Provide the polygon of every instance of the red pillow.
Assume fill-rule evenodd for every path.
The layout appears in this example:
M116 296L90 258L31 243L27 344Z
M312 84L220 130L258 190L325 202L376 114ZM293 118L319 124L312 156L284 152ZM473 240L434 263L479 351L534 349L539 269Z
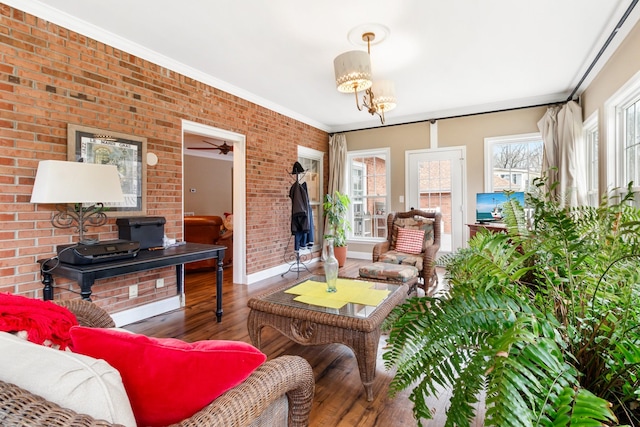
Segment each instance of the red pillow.
M76 326L71 328L72 351L104 360L120 372L127 393L138 425L145 426L163 426L178 422L193 415L226 391L241 383L259 366L266 360L266 356L256 348L247 343L236 341L209 340L190 343L170 338L161 339L115 330Z
M399 228L397 237L396 246L396 251L405 253L410 254L419 254L422 252L424 236L425 231L420 229Z

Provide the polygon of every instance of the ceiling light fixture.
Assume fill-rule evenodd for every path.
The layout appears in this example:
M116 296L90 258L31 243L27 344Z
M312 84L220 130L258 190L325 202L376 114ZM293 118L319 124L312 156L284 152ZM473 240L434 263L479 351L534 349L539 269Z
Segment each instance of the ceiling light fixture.
M378 115L383 125L385 121L385 113L396 107L396 99L394 83L388 79L373 83L372 78L370 56L370 47L375 38L375 33L370 31L362 33L362 39L367 45L367 52L361 51L348 51L334 58L334 68L337 91L344 93L354 92L358 110L362 111L364 109L372 115ZM364 91L362 106L358 98L358 91Z

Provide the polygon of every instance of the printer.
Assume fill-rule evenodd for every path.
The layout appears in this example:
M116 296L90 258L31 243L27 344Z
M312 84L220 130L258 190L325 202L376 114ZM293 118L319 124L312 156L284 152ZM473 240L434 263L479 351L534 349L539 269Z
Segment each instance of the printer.
M76 265L83 265L116 260L132 258L136 256L140 249L140 243L136 241L130 241L121 239L101 241L91 244L86 244L82 243L57 246L57 252L60 262Z

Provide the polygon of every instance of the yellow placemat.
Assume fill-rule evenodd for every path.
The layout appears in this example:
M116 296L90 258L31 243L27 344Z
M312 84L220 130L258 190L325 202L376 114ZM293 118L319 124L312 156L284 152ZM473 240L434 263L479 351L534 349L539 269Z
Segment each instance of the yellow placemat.
M345 301L341 301L328 298L325 298L313 296L298 295L300 296L295 297L294 300L300 302L312 305L337 309L340 309L348 303Z
M286 293L298 295L306 295L310 292L314 292L321 288L322 290L326 290L326 283L317 281L307 280L295 286L284 291Z
M361 288L353 288L346 287L342 288L338 288L338 291L332 295L341 300L352 303L374 306L378 306L388 295L391 292L387 290L381 290Z
M389 294L390 290L385 290L369 289L375 285L371 282L357 281L346 279L338 279L336 284L337 292L333 293L326 292L326 283L312 280L308 280L285 291L287 293L298 295L294 300L315 305L334 308L340 308L347 303L353 303L374 306L379 305Z
M311 292L326 291L326 283L312 280L307 280L284 291L286 293L301 295L305 295ZM336 284L337 287L346 288L350 288L369 289L375 285L374 283L365 281L360 281L338 278Z

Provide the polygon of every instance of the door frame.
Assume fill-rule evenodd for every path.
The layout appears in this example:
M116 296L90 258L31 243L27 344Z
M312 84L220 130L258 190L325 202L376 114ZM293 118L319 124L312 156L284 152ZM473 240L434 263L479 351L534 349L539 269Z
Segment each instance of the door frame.
M454 223L454 218L453 211L457 208L451 205L452 213L451 251L464 247L466 208L467 204L466 177L466 146L453 146L448 147L423 149L405 151L405 211L409 210L411 206L410 181L411 170L410 169L410 159L412 155L426 155L447 152L457 153L460 163L460 188L461 196L460 205L458 209L459 215L459 219ZM452 187L452 192L455 191Z
M246 206L245 202L246 194L246 139L245 135L182 119L182 126L182 178L182 187L184 187L184 133L196 134L201 136L225 140L233 144L233 241L233 284L248 284L246 265ZM182 199L182 213L184 217L184 193Z

